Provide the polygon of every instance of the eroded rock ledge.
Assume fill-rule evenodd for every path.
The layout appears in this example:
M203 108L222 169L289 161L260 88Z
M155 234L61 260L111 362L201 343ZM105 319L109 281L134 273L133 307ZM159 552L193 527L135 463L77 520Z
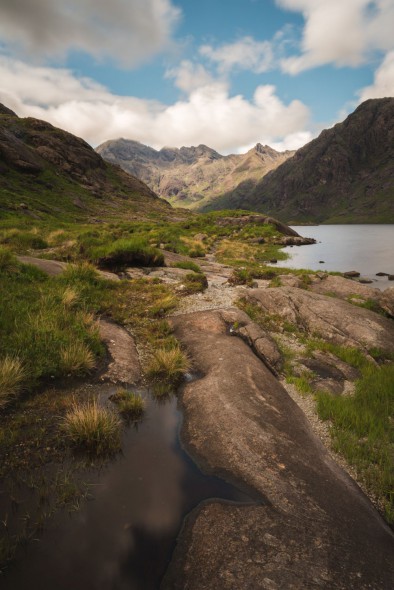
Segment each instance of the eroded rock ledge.
M245 315L234 309L200 312L172 318L176 335L186 347L203 377L185 387L181 399L185 417L182 433L183 443L206 471L220 473L259 500L254 505L238 506L217 502L210 502L197 508L187 519L171 564L163 583L165 589L221 589L306 589L313 588L340 589L390 589L394 578L394 535L350 477L332 461L319 439L314 435L304 415L271 372L242 340L229 335L229 321L242 323Z

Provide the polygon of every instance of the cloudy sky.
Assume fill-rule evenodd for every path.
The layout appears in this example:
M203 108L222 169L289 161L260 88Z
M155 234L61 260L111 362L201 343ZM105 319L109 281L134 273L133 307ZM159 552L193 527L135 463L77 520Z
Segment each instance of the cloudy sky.
M94 146L106 140L121 137L134 139L155 147L207 144L222 153L243 152L258 142L280 149L293 149L301 146L326 128L341 120L365 99L394 95L394 0L33 0L0 0L0 100L20 116L32 116L44 119L83 138Z

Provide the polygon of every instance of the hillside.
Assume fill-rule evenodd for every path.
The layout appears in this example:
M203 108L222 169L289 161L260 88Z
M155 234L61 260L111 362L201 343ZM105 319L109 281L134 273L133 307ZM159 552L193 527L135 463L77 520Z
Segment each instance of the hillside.
M170 211L169 206L155 195L144 183L115 166L106 162L84 141L43 121L32 118L20 118L7 107L0 105L0 216L5 217L18 213L40 219L49 216L63 217L72 220L104 215L108 217L121 214L131 218L136 213L140 214L164 213Z
M264 178L250 191L244 191L242 183L234 190L229 192L205 209L239 208L263 211L284 221L339 223L366 222L394 223L394 98L367 100L342 122L322 132L319 137L298 150L294 156Z
M245 154L223 156L207 146L173 148L165 147L159 151L135 141L123 139L104 142L96 150L105 160L119 165L126 171L146 182L151 189L174 205L197 210L210 206L214 200L243 182L244 191L251 192L262 177L288 159L294 152L278 152L268 146L257 145Z

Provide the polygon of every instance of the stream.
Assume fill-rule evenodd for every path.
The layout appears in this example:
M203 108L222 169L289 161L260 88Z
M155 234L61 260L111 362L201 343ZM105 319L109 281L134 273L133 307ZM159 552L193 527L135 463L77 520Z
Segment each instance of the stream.
M169 563L184 517L203 500L214 498L235 502L250 503L250 497L218 478L204 475L181 447L179 433L182 417L174 395L162 402L157 401L147 390L139 391L147 403L142 421L125 428L121 454L99 471L91 469L86 478L92 486L92 500L83 502L80 511L69 514L64 511L50 522L39 540L30 543L1 581L2 589L23 590L30 587L46 590L89 590L144 590L157 589ZM110 385L102 385L97 388L104 403L116 388Z

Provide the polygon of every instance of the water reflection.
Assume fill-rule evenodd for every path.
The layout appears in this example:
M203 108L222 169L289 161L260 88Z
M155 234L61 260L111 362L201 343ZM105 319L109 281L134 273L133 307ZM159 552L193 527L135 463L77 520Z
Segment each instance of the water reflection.
M129 427L124 436L123 455L108 465L99 476L95 475L94 500L86 503L80 512L60 518L45 532L41 541L29 547L26 555L4 580L4 588L20 589L32 586L42 590L89 589L146 590L157 588L168 563L184 516L203 499L217 497L243 502L250 501L248 497L218 478L204 476L181 448L177 436L180 419L175 397L168 398L166 403L157 404L145 391L146 409L144 418L137 428ZM111 392L103 387L107 398Z
M394 283L388 281L386 277L377 277L376 272L385 272L389 274L394 274L394 225L332 225L310 226L291 226L301 235L314 238L319 242L317 244L298 247L288 247L283 249L292 257L279 265L291 268L308 268L314 270L321 270L345 272L351 270L358 270L362 276L373 281L371 286L383 289L394 285Z

